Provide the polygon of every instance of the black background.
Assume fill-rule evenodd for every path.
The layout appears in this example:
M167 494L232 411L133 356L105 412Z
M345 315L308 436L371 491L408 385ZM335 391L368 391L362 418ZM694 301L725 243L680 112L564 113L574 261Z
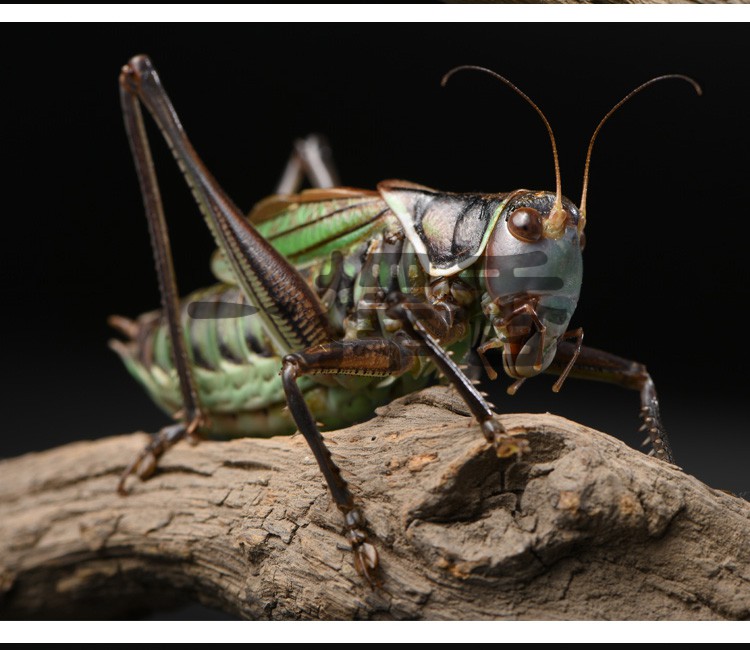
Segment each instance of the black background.
M3 40L2 160L2 355L3 361L1 458L80 439L161 427L166 421L105 345L110 333L105 321L111 312L134 316L160 304L142 207L119 111L117 79L120 66L136 53L150 54L197 150L236 203L246 209L273 190L294 138L315 130L329 136L345 184L370 188L384 178L401 178L449 191L505 191L518 188L554 189L549 140L537 115L506 87L477 73L464 73L441 90L438 80L452 66L469 63L487 66L510 78L538 103L554 127L560 151L564 194L579 202L585 150L595 125L611 106L640 82L663 73L680 72L697 78L705 92L699 99L685 82L672 81L650 88L615 115L602 131L592 161L583 293L571 325L585 327L587 343L646 363L655 379L678 463L710 485L746 494L750 487L746 466L750 444L744 406L748 389L746 323L739 310L747 303L748 129L748 26L741 24L493 24L149 26L6 27ZM558 396L549 391L553 379L544 377L526 383L517 396L497 399L499 410L552 411L637 443L638 397L621 389L571 380ZM208 262L213 243L162 141L153 140L182 292L211 283Z

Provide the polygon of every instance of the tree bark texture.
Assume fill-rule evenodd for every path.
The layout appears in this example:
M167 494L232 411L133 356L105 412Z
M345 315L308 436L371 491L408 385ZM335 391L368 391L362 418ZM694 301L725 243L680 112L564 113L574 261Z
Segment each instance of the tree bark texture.
M507 429L527 435L532 451L521 460L498 460L455 394L441 386L392 402L369 422L324 435L363 508L382 562L383 586L372 590L356 572L341 534L343 519L332 503L312 454L301 436L179 444L161 459L159 472L147 482L132 481L128 497L116 495L117 474L148 439L142 433L73 444L0 462L0 618L112 618L192 600L250 619L750 619L750 503L711 488L672 466L647 456L602 433L552 415L500 415Z

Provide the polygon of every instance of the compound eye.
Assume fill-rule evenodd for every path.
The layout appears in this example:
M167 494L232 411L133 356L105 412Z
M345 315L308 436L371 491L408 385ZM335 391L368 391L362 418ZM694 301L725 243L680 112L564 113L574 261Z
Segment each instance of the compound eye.
M525 242L535 242L542 238L543 234L543 225L540 213L535 209L526 207L517 209L511 214L508 220L508 226L509 230L514 237Z

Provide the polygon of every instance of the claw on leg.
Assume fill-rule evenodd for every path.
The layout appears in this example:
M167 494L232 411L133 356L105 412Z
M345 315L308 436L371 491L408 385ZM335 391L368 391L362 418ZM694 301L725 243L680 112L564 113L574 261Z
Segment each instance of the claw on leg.
M365 578L373 589L381 585L379 570L379 558L376 548L368 541L364 528L366 524L364 517L359 509L353 508L345 514L346 532L346 537L354 554L354 565L357 573Z
M524 454L531 452L531 447L525 437L503 434L496 437L493 442L498 458L509 458L515 456L520 459Z
M361 544L352 547L354 552L354 565L359 575L363 576L368 582L372 588L380 586L381 582L379 572L379 559L377 551L373 545L368 542L362 542Z
M197 441L199 438L196 432L201 423L200 418L196 418L188 424L179 423L165 427L153 436L151 441L136 456L121 474L116 491L124 497L128 493L125 487L128 477L134 474L144 481L151 477L155 472L160 458L164 453L181 439L186 438Z
M481 422L481 427L487 441L493 445L499 458L508 458L515 456L519 458L524 454L530 452L530 447L528 442L525 437L507 434L505 429L499 421L494 418L489 418Z

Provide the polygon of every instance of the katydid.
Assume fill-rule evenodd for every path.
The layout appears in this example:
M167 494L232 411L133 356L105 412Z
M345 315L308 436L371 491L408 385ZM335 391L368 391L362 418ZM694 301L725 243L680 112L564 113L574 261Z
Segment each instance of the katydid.
M581 207L563 197L555 139L549 123L536 104L504 77L477 66L460 66L447 74L468 69L486 72L516 91L543 119L552 144L556 182L555 192L522 190L492 194L445 193L406 181L388 180L369 190L335 187L337 177L325 144L315 136L297 142L276 194L258 203L248 216L239 211L201 161L189 141L148 57L136 56L121 70L120 87L125 123L140 182L160 284L163 308L132 321L116 316L111 321L129 340L111 342L129 370L177 423L163 428L123 472L119 490L132 472L147 478L167 448L186 437L272 436L300 431L308 442L340 511L357 570L373 585L379 582L377 549L368 541L366 520L326 446L318 424L335 429L370 417L377 406L429 384L438 372L460 394L498 456L506 459L528 451L526 439L507 433L460 363L475 349L490 379L498 377L485 353L501 347L503 370L514 379L511 394L528 378L546 371L559 374L556 391L568 375L605 381L640 391L643 423L655 455L670 462L672 456L660 416L654 384L644 366L582 345L583 330L568 328L581 290L586 191L592 147L602 125L630 97L660 80L683 79L701 91L695 81L682 75L667 75L646 81L617 104L596 128L587 153ZM172 152L219 247L211 264L220 284L179 298L161 201L140 105L150 112ZM315 188L298 192L305 176Z

